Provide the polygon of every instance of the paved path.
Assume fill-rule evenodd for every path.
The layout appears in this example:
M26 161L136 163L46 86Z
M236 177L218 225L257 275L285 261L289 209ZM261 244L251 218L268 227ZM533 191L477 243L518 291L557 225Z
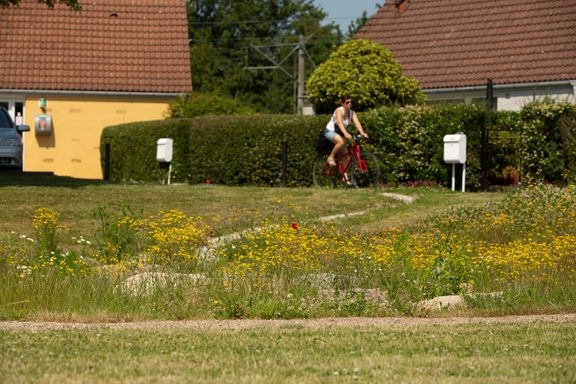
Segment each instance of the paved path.
M213 249L227 242L241 239L241 237L247 233L259 232L263 229L259 227L256 227L249 230L229 234L218 237L210 238L208 245L200 248L200 257L205 258L211 258L213 255ZM318 220L322 222L327 222L350 217L361 216L367 214L371 210L364 210L362 211L358 211L333 215L320 217ZM394 193L382 193L383 196L409 204L415 201L416 197Z
M334 318L275 320L247 319L237 320L193 320L171 321L121 322L109 323L105 322L83 323L43 322L9 321L0 322L0 330L44 330L105 328L114 329L197 329L206 330L213 329L218 330L223 329L240 330L244 329L265 328L274 329L290 327L302 327L312 329L323 329L331 327L408 327L438 325L491 324L514 323L559 323L576 322L576 313L566 314L532 315L518 316L490 317L453 317L431 318L394 317L374 318L356 317Z

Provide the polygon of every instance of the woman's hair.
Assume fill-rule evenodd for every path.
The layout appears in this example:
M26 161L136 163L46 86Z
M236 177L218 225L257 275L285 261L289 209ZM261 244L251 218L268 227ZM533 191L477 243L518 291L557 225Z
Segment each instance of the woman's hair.
M340 102L343 103L347 100L351 99L351 97L347 95L344 95L340 97Z

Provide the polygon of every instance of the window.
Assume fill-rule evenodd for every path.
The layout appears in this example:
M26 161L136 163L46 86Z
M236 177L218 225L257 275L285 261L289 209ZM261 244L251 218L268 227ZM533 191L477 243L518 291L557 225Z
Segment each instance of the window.
M24 117L24 101L21 99L7 98L3 98L0 95L0 107L4 107L8 112L13 120L17 120L16 117L19 116Z

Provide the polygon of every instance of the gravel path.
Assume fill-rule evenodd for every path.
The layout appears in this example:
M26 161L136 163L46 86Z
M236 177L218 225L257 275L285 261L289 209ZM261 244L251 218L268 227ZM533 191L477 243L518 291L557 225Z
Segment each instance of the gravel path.
M568 314L529 315L519 316L489 317L461 317L427 318L394 317L376 318L353 317L345 318L328 318L310 319L276 320L245 319L239 320L203 320L169 321L125 322L107 323L77 323L9 321L0 322L0 330L32 330L89 329L103 328L114 329L176 329L221 330L225 329L236 330L259 328L267 328L300 327L312 329L322 329L332 327L408 327L434 325L489 324L510 323L533 323L542 322L563 323L576 321L576 313Z

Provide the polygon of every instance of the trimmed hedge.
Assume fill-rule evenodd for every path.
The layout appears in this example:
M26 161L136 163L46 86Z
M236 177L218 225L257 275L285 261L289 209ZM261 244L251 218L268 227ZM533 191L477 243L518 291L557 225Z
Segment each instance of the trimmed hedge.
M443 162L443 135L463 132L467 137L466 189L473 190L481 188L485 180L489 185L518 183L521 168L529 171L533 179L537 176L546 181L565 181L572 178L576 164L573 135L575 122L574 106L563 108L546 108L545 117L557 110L563 117L534 120L533 113L498 112L493 114L481 106L459 105L389 107L358 114L371 139L365 147L380 159L382 180L392 184L428 181L449 185L451 180L451 166ZM251 116L203 116L190 119L174 119L127 124L104 128L102 146L108 136L111 143L111 181L161 182L165 177L167 171L155 160L156 141L163 137L174 138L174 151L172 181L178 182L236 185L282 186L282 167L283 145L287 147L286 186L311 186L311 167L316 154L315 145L319 134L329 119L328 115L305 116L283 115L255 115ZM535 129L542 130L544 125L552 132L562 129L561 133L546 136L541 140L530 136ZM535 149L546 146L545 156L551 151L557 155L562 145L565 149L561 154L547 160L537 156ZM528 157L523 147L532 149ZM544 162L549 168L536 168ZM483 130L486 136L484 147L482 142ZM562 162L555 161L561 156Z
M108 127L104 129L101 141L102 163L104 167L104 144L107 136L110 143L110 180L118 182L159 182L165 178L166 171L156 160L156 143L159 138L168 137L174 139L172 182L203 183L207 182L230 185L247 185L280 186L282 182L282 147L285 140L288 151L286 173L286 186L311 185L311 165L315 155L314 143L329 117L323 116L255 115L253 116L206 116L189 119L174 119L133 123Z
M443 140L445 135L461 132L467 136L466 187L474 191L480 188L485 177L490 184L510 183L507 176L502 175L502 170L515 166L517 149L514 145L517 141L517 134L514 133L516 122L508 113L499 113L493 116L491 125L489 111L482 107L473 105L455 104L456 105L392 107L381 109L366 113L362 118L372 138L373 151L382 162L384 181L395 184L428 181L439 182L445 186L451 183L451 166L443 162ZM482 151L482 132L484 128L489 139ZM456 165L458 183L462 166ZM501 139L515 137L512 142ZM485 170L481 169L484 156Z
M547 182L576 182L576 105L568 103L557 103L546 101L527 105L521 112L520 117L521 139L520 146L522 172L528 179Z
M375 139L375 153L384 166L383 174L387 177L386 181L392 183L399 183L413 181L439 181L443 183L447 181L451 172L451 166L446 165L443 161L443 135L461 132L467 135L467 183L478 187L480 175L480 156L479 152L480 142L480 131L486 120L486 111L475 107L457 105L453 106L432 107L426 106L411 106L403 108L387 108L368 113L364 120L370 133Z
M189 158L189 121L185 119L171 119L166 120L138 122L107 127L103 130L100 143L102 164L103 170L105 162L105 145L108 140L110 147L110 180L120 182L162 182L166 176L166 168L156 161L157 139L168 137L174 139L172 169L172 180L181 182L186 181L189 167L187 163Z
M323 116L256 115L254 116L236 116L204 117L191 120L190 137L191 148L189 182L194 183L212 182L216 184L278 186L282 184L282 158L284 141L287 149L286 186L311 185L311 163L315 156L313 144L328 117Z

